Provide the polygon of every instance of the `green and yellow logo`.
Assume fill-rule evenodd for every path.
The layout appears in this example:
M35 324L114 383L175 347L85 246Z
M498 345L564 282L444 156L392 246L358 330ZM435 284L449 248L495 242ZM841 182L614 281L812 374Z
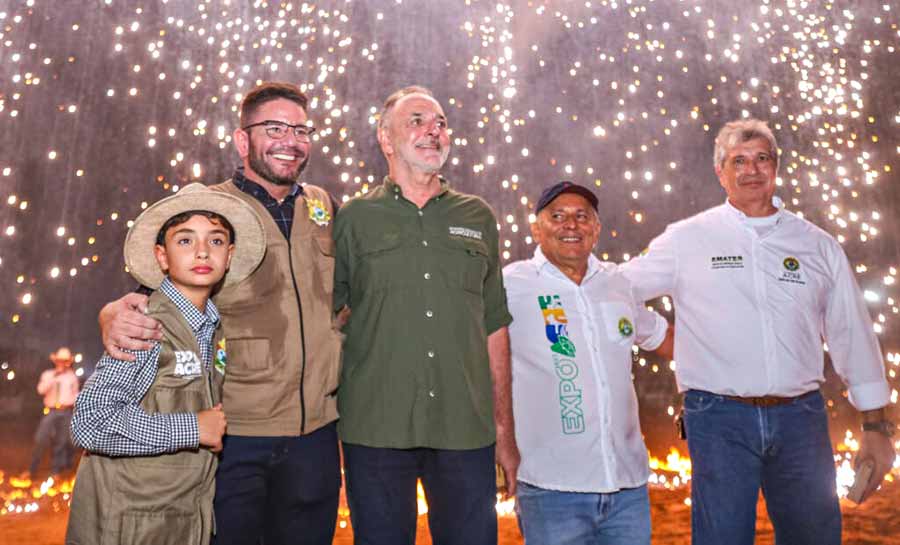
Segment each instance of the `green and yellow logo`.
M798 270L800 267L800 263L796 258L792 257L788 257L784 259L783 264L786 270L793 272Z
M629 319L622 317L618 322L618 330L621 335L628 337L632 335L634 331L633 325Z

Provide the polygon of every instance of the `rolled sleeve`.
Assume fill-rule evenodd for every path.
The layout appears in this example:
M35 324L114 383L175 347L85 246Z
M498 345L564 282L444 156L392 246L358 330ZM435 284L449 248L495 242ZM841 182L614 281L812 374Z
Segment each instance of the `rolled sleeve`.
M667 320L655 311L651 311L642 306L638 309L637 326L637 344L642 350L652 351L658 348L664 342L668 326Z
M834 272L834 281L824 316L824 336L828 346L834 368L848 389L850 402L860 411L876 409L887 405L890 400L890 387L885 376L885 370L880 349L864 299L845 255L840 247L831 247L831 262Z

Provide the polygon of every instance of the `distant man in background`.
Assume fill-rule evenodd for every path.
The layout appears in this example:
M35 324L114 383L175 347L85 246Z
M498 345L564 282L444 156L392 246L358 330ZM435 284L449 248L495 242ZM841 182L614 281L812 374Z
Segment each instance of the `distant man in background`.
M28 474L29 477L36 476L44 453L49 446L51 449L51 474L59 474L72 467L74 455L74 447L71 440L70 425L74 403L79 391L79 380L72 368L74 357L69 348L62 347L49 356L54 368L42 372L36 391L43 396L43 414L35 435L35 444Z
M526 545L649 545L651 536L650 506L647 485L649 475L648 458L639 423L638 404L632 380L633 344L671 358L671 344L666 320L634 297L630 283L614 263L600 262L592 253L601 233L597 198L588 188L566 181L545 188L537 203L531 230L537 245L533 258L508 264L503 271L512 322L509 332L512 357L513 401L517 444L521 452L516 508Z
M875 467L864 500L882 481L895 457L890 438L896 427L883 412L891 397L882 359L863 297L842 247L830 234L783 208L783 202L775 196L778 152L774 135L763 121L748 119L726 123L715 140L714 169L728 197L725 203L669 226L664 233L651 242L647 253L623 266L641 300L668 294L674 298L676 379L684 398L684 420L692 465L692 540L695 545L753 545L757 499L761 487L778 544L825 545L841 543L841 521L825 402L819 389L824 380L824 338L834 367L848 389L849 400L863 415L863 436L857 461L873 460Z

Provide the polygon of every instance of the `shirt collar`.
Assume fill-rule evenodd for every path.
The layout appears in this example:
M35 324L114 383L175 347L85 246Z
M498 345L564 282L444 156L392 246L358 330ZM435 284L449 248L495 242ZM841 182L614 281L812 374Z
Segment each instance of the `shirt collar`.
M566 275L544 255L539 245L535 249L534 255L531 261L534 265L539 275L546 274L571 282L573 281ZM600 260L591 253L588 257L588 267L585 275L582 281L582 285L593 276L600 271Z
M784 201L779 197L773 194L772 201L772 205L776 208L776 212L767 218L773 218L773 223L779 223L784 213ZM725 207L733 217L746 224L750 218L743 212L731 204L726 197L725 203Z
M275 199L259 184L247 178L244 173L246 169L242 166L236 168L232 180L237 187L242 191L255 197L259 200L263 202L267 200L275 201ZM285 201L290 200L295 200L298 195L303 194L303 189L300 184L294 183L291 188L290 193L286 196Z
M203 326L208 323L214 325L218 323L220 318L217 308L210 297L207 301L205 312L202 312L178 290L167 274L164 278L159 288L159 290L171 300L182 313L191 328L195 332L199 332Z
M393 194L403 196L402 188L388 175L383 178L383 185L388 194ZM449 183L443 176L439 176L440 185L440 189L437 195L431 198L433 199L438 199L444 195L450 188Z

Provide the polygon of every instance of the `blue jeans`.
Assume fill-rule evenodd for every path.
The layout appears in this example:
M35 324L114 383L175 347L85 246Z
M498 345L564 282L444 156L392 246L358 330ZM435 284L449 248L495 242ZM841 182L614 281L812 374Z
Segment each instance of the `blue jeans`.
M650 545L651 526L649 496L646 485L611 493L590 493L566 492L544 489L519 481L517 485L516 508L520 529L524 537L525 545Z
M41 418L35 436L35 444L29 469L32 475L36 474L44 453L49 446L51 449L51 470L53 474L58 474L72 467L74 455L74 446L71 440L70 427L72 415L72 408L66 409L50 409L48 413Z
M312 545L331 545L335 529L341 480L339 451L335 424L332 423L310 434L296 437L255 437L226 435L216 476L216 491L214 503L216 526L215 545L257 545L262 537L265 545L295 544Z
M496 480L494 461L494 446L469 450L448 450L423 448L405 449L374 448L343 442L343 448L348 502L356 545L411 545L415 543L417 510L416 479L421 478L429 508L428 513L429 528L434 545L497 545Z
M775 531L775 542L779 545L838 545L841 540L841 516L836 492L834 460L827 425L827 413L823 398L818 391L809 393L789 404L766 407L758 407L706 392L691 390L684 394L684 418L692 467L692 544L697 545L750 545L754 543L757 501L760 487L765 498L767 510Z

